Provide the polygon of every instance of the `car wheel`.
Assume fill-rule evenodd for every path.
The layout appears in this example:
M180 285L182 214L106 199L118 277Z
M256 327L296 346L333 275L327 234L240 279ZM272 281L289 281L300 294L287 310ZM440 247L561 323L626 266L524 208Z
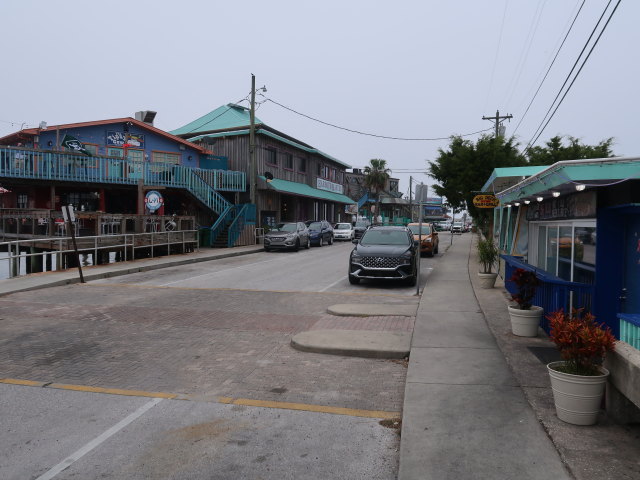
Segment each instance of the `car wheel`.
M328 245L332 245L334 241L334 240L333 236L330 236L328 241Z
M428 257L433 257L434 255L434 251L430 251L432 252L427 252L426 255Z
M321 235L318 242L318 247L322 247L323 245L323 238Z
M309 249L311 245L310 239L308 237L307 240L305 247L307 249Z
M416 275L412 275L412 276L407 278L406 280L406 284L409 286L415 286L417 282L417 280Z
M264 247L264 251L266 252L270 252L271 250L270 248L266 247Z
M355 285L360 283L360 279L350 275L348 276L349 282L349 283Z
M296 240L296 243L293 249L293 250L297 252L298 250L299 252L300 244L299 240L300 239Z
M439 245L438 243L433 251L434 254L438 254L439 252Z

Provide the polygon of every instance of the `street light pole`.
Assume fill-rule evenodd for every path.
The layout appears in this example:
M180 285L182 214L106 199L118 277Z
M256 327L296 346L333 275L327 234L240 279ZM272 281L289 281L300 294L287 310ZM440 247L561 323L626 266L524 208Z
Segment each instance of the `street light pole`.
M255 75L252 74L251 98L250 107L250 132L249 143L250 165L249 179L250 183L250 203L256 205L256 197L257 177L255 151L255 92L256 94L255 85Z

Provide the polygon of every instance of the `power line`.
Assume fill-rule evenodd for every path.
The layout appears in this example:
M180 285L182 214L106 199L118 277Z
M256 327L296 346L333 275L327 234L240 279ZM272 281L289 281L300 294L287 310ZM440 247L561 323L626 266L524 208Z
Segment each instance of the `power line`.
M540 128L541 128L562 92L567 83L580 60L583 54L601 22L612 0L609 0L599 19L586 42L562 85L540 124L533 134L532 139L535 137L535 141L530 140L527 145L522 155L526 154L526 153L539 137L541 133ZM607 24L616 10L621 0L619 0L607 22ZM601 36L606 26L605 24L600 34ZM581 70L587 60L585 59L580 70ZM579 73L579 71L574 77L574 82ZM597 39L591 50L593 52L593 47L597 44ZM569 87L565 93L563 99L568 91ZM547 122L544 127L549 123ZM539 130L540 134L538 134Z
M532 147L541 135L555 114L574 83L577 79L579 75L596 46L607 27L610 21L622 0L618 0L618 1L594 43L575 76L556 107L544 126L540 131L537 136L533 142L529 142L528 146L523 155Z
M482 109L485 110L492 90L493 89L493 85L495 70L500 50L501 46L503 32L507 10L508 5L508 1L504 0L505 2L502 20L498 41L498 44L495 55L491 74L490 79L490 83L488 92L485 101L485 105Z
M452 136L431 138L410 138L396 137L373 134L351 129L326 122L302 113L279 103L271 99L267 98L265 101L273 103L289 111L298 115L327 126L357 134L379 138L385 139L407 141L427 141L448 140ZM459 135L453 135L462 137L475 135L493 129L489 128L470 133Z
M529 103L525 111L513 132L515 136L515 134L538 94L546 79L559 54L569 35L584 5L587 0L583 0L581 5L572 22L565 36L545 74L533 97Z
M212 122L226 113L232 108L231 106L227 106L227 108L222 112L215 117L200 125L196 127L195 127L187 132L182 133L184 134L191 133L207 125ZM248 97L250 94L235 103L237 105L244 101L248 101Z

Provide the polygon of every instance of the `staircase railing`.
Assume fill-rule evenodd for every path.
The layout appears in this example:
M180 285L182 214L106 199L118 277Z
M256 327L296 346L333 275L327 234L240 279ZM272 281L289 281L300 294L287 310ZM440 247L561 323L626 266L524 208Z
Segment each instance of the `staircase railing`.
M256 218L256 208L255 204L244 204L239 206L240 208L238 213L235 218L229 226L228 232L227 246L230 247L234 246L236 241L242 233L247 224L255 224Z
M369 194L370 193L366 192L365 193L358 201L358 209L360 209L369 199Z

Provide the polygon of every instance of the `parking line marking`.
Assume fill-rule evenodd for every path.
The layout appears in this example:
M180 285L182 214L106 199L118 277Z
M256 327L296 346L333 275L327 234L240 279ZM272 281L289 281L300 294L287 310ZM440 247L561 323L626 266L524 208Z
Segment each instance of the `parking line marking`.
M132 396L156 398L167 399L174 399L180 395L160 392L151 392L139 390L132 390L109 388L97 387L78 385L53 383L18 379L4 378L0 380L0 384L9 384L27 386L31 386L48 388L66 390L117 395L124 396Z
M349 408L297 403L259 400L227 397L218 397L218 403L237 405L279 409L306 411L320 413L325 413L358 417L387 419L396 418L402 415L398 412L394 412L356 409Z
M4 379L0 379L0 383L17 385L28 386L36 386L41 387L45 385L47 383L43 382L26 380L6 378L2 378Z
M164 399L161 398L155 398L145 404L116 424L88 443L56 465L35 480L49 480L53 478L115 434L123 428L130 424Z

